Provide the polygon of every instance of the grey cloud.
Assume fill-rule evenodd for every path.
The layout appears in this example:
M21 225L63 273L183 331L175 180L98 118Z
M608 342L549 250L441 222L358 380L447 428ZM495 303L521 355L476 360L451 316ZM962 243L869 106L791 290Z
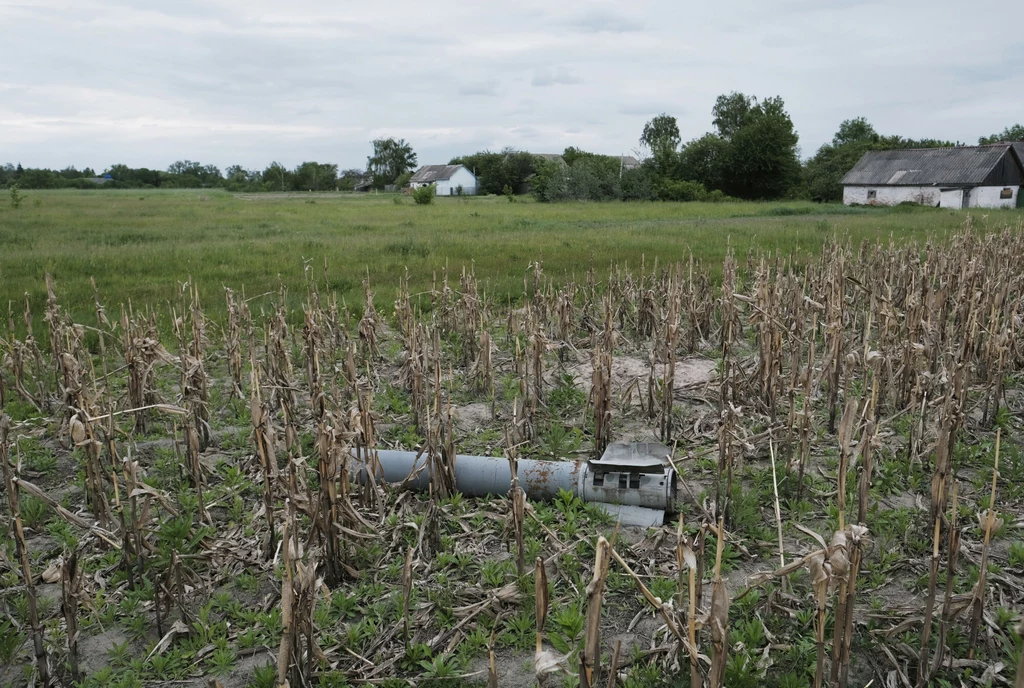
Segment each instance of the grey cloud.
M537 87L542 87L554 85L572 85L584 83L582 79L574 75L567 69L560 67L558 68L549 68L536 70L531 81L531 85Z
M509 133L521 138L536 138L543 133L537 128L530 126L521 126L519 127L515 127L509 130Z
M562 19L560 23L568 28L587 33L618 33L641 32L645 27L645 23L639 20L628 17L623 14L603 9L590 9Z
M682 13L671 0L642 0L626 4L590 0L565 10L544 0L526 0L499 8L481 2L447 14L414 0L373 5L307 0L187 0L171 3L131 0L34 0L15 5L0 3L0 44L19 60L0 62L0 164L10 159L27 165L103 167L114 162L160 167L181 158L262 168L274 158L289 165L316 158L351 167L365 164L370 139L383 131L407 138L425 163L509 145L541 151L560 150L570 144L613 155L634 148L645 120L663 111L677 117L684 141L709 131L714 97L736 89L757 96L782 95L800 133L802 149L809 154L831 138L841 120L864 114L880 132L971 141L1020 120L1019 93L1024 92L1024 50L1013 22L962 23L954 0L909 0L886 7L886 22L864 21L865 6L797 0L780 5L738 0L727 7L695 4ZM1006 7L995 0L977 0L978 16L1001 16Z
M487 81L463 84L458 90L459 95L470 96L494 96L498 95L498 82L495 80L489 80Z
M687 114L687 110L671 104L660 103L656 104L642 103L626 104L617 110L618 114L633 116L641 116L652 118L662 113L666 113L678 118Z

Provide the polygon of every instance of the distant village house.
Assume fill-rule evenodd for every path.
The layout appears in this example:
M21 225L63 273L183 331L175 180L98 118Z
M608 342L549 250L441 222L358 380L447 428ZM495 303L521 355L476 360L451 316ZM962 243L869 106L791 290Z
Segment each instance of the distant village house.
M475 175L463 165L427 165L420 168L410 179L409 186L414 189L424 186L436 185L436 195L441 196L475 195L477 191L477 180Z
M844 205L879 205L890 206L907 203L954 209L973 208L1005 208L1024 207L1024 142L945 148L868 151L842 180Z

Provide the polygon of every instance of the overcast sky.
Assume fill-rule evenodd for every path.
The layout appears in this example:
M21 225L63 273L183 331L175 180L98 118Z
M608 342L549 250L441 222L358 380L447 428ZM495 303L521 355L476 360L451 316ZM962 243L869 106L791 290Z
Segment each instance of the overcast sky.
M972 142L1024 119L1024 53L1019 8L1009 1L915 0L858 1L786 0L576 2L566 1L464 2L305 0L73 0L0 0L0 159L30 166L105 168L115 163L164 169L178 158L261 169L274 159L291 167L305 160L338 163L341 168L364 167L373 137L406 137L424 164L447 162L451 156L507 146L537 152L558 152L570 145L607 154L631 153L646 120L663 111L676 116L684 141L709 131L714 97L735 90L758 96L782 95L796 126L805 158L831 138L841 120L863 114L880 132Z

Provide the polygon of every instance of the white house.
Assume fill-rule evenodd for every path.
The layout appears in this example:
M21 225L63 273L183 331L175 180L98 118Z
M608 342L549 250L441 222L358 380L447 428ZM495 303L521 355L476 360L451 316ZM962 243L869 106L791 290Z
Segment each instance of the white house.
M942 208L1005 208L1024 207L1024 142L942 148L869 151L840 182L844 186L843 201L845 205L895 205L906 202Z
M427 165L420 168L411 178L409 184L413 189L432 184L436 185L436 195L441 196L474 195L477 190L477 181L475 175L463 165Z

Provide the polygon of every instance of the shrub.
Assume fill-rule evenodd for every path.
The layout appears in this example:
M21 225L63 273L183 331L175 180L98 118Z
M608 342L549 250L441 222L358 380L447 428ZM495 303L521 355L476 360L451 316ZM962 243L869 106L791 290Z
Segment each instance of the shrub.
M817 209L812 207L800 207L779 206L770 208L766 211L765 215L772 216L791 216L808 215L818 211Z
M420 186L412 191L412 195L416 204L421 205L426 205L432 203L436 193L436 185Z
M19 193L19 186L16 184L10 187L10 204L11 208L16 209L20 207L24 199L23 195Z
M395 187L400 190L408 185L412 176L413 176L413 172L406 172L397 177L394 183Z
M698 182L688 181L681 181L664 179L659 185L658 194L659 200L666 201L679 201L688 202L704 200L708 193L704 185Z

